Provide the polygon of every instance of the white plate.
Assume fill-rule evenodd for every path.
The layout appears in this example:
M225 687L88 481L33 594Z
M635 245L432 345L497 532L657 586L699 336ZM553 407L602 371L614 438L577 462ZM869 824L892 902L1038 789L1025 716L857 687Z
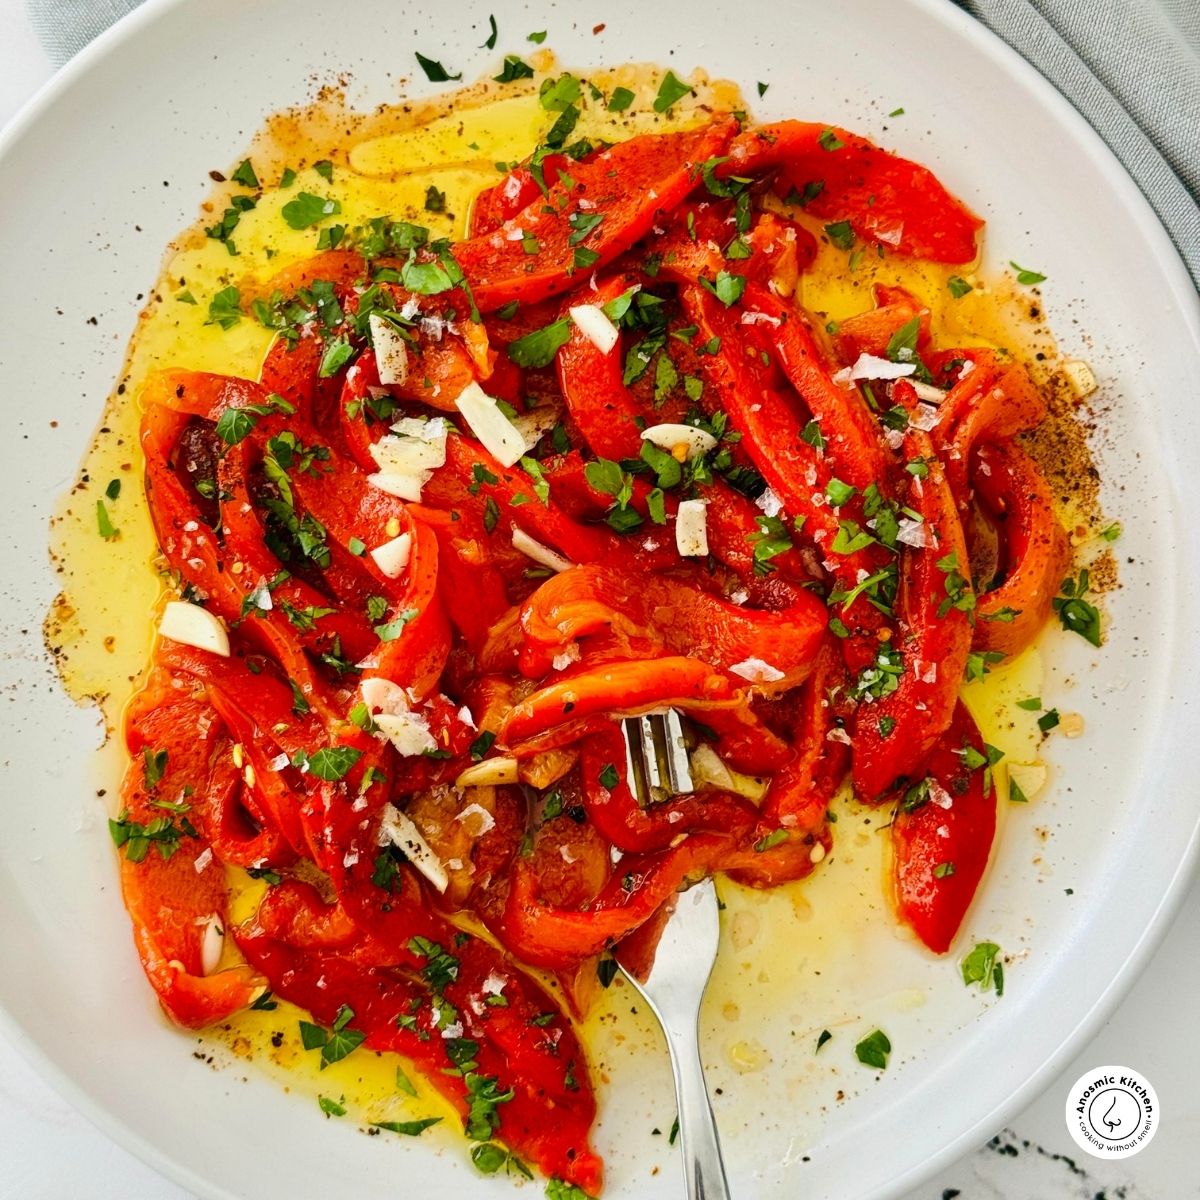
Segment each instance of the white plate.
M192 1043L160 1022L135 959L89 774L97 722L64 699L40 644L41 619L57 587L46 561L46 520L90 436L165 243L194 218L208 168L233 162L264 115L306 96L312 79L350 70L360 100L391 98L416 49L454 61L471 78L540 28L568 66L651 59L772 86L758 115L819 117L879 136L884 113L903 104L905 120L889 122L886 143L928 164L987 218L990 263L1016 258L1045 272L1048 315L1066 350L1089 357L1105 385L1098 452L1108 513L1123 522L1121 590L1108 601L1113 630L1102 654L1060 638L1047 691L1086 716L1087 737L1056 745L1057 783L1050 796L1015 818L967 932L1025 948L1002 1001L988 1004L953 983L953 965L913 974L930 998L923 1010L897 1012L896 948L881 933L879 967L856 984L863 1023L886 1013L898 1053L877 1084L854 1065L847 1044L817 1071L791 1031L820 1027L822 1014L781 1009L757 1031L773 1062L763 1075L738 1076L716 1052L711 1071L737 1196L880 1197L900 1193L997 1129L1065 1060L1119 999L1160 938L1196 857L1197 797L1191 754L1200 740L1188 602L1200 596L1195 381L1200 375L1198 297L1138 191L1084 123L1027 65L951 6L930 0L794 4L747 0L699 21L700 7L675 0L526 5L494 0L502 37L494 55L482 50L481 7L442 1L361 0L343 8L291 0L152 0L64 70L0 139L0 405L0 509L3 525L5 823L0 846L0 1000L12 1032L51 1080L103 1128L160 1169L203 1196L395 1195L398 1179L499 1196L505 1184L478 1180L460 1150L362 1137L252 1073L212 1072L191 1062ZM612 1054L597 1145L609 1161L610 1196L668 1197L680 1194L675 1156L648 1128L671 1117L667 1075L658 1057ZM860 1093L843 1105L830 1103L839 1080ZM715 1012L705 1022L711 1047L722 1038Z

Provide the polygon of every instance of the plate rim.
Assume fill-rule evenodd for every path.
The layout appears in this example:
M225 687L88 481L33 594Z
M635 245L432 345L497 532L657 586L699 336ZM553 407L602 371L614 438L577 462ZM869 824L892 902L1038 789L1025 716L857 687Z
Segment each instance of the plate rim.
M948 0L905 0L912 7L968 43L1022 83L1089 156L1135 218L1171 291L1170 300L1191 335L1195 355L1200 359L1200 295L1173 240L1133 176L1078 108L1043 74L987 26ZM1130 991L1171 928L1200 865L1200 812L1153 914L1112 979L1053 1052L1016 1089L931 1154L869 1195L880 1200L915 1188L983 1142L1031 1103L1095 1033ZM102 1133L167 1179L208 1200L240 1200L236 1193L196 1172L148 1139L94 1097L33 1040L18 1018L0 1000L0 1031L34 1071ZM183 5L187 0L146 0L109 27L46 80L0 130L0 173L10 148L30 132L45 111L110 54Z

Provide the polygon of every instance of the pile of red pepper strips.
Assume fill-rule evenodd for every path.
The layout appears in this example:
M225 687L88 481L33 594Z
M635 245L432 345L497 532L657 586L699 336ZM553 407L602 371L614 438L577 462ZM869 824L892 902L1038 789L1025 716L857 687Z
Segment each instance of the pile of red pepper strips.
M269 989L373 1048L403 1054L458 1108L473 1140L497 1139L545 1172L596 1194L603 1166L587 1142L595 1108L585 1057L564 1009L521 964L555 972L569 1003L596 958L658 915L683 881L717 870L760 888L805 876L832 845L826 806L848 772L862 801L897 805L892 831L898 914L933 951L947 950L985 869L995 825L988 749L957 694L971 653L984 663L1021 650L1042 626L1067 558L1043 478L1013 437L1043 420L1044 404L1020 366L985 349L933 349L927 309L904 290L877 288L877 307L826 332L790 299L817 243L771 196L846 226L869 251L968 264L981 223L924 169L844 130L793 121L749 130L718 116L695 130L640 136L574 160L552 155L518 168L475 201L470 238L451 247L455 287L415 296L396 280L399 260L336 249L282 273L271 292L336 297L334 328L315 317L274 341L257 381L179 370L156 375L143 394L146 488L160 547L181 590L229 626L229 658L159 638L151 671L126 716L130 756L121 825L179 852L125 854L121 879L145 970L169 1016L189 1028L223 1020ZM472 379L518 412L549 406L560 421L522 465L502 467L459 421L418 504L372 487L372 447L394 416L456 414L453 399ZM729 768L770 781L761 804L714 786L641 808L627 780L619 717L671 706L689 715ZM645 426L689 419L720 434L726 470L692 474L653 503L654 473L638 469ZM352 317L373 280L392 308L441 318L406 330L415 367L403 386L382 390L372 348ZM353 710L362 681L378 675L405 687L439 751L403 758ZM569 322L548 364L517 366L509 348L580 304L624 303L622 345L605 354ZM231 931L244 962L203 973L204 917L227 911L223 863L269 879L256 915ZM454 868L443 896L377 836L386 803L408 813ZM864 388L832 377L864 354L885 357L907 330L910 360L944 396L928 422L911 376ZM673 371L631 373L625 365L639 312L655 307ZM684 495L706 500L708 558L680 558L671 528ZM450 787L474 760L516 756L524 786ZM391 579L364 552L402 531L412 536L408 567ZM516 527L577 565L556 574L538 569L510 541ZM627 469L620 527L606 521L617 502L587 468L597 458ZM348 337L353 354L331 375L320 368L331 337ZM771 664L776 681L752 683L729 668L748 659ZM217 423L234 409L247 416L240 438L218 438ZM775 500L773 519L750 497L766 483ZM419 245L408 261L439 261ZM898 519L918 535L897 542Z

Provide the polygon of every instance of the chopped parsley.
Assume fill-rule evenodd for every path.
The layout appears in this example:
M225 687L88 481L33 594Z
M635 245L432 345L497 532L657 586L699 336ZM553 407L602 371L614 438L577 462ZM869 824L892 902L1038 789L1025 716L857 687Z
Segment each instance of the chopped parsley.
M318 224L327 217L341 213L341 203L335 199L322 197L309 192L300 192L296 197L282 206L281 213L285 221L292 229L303 230Z
M430 82L443 82L456 81L462 79L462 73L450 74L440 61L434 60L427 57L419 52L414 52L416 59Z
M673 71L668 70L659 87L653 106L654 111L660 113L668 112L674 104L693 91L691 86L682 82L674 75Z
M1003 965L999 960L1000 948L997 944L990 942L980 942L961 960L961 971L964 985L978 984L980 991L988 991L994 987L998 997L1003 995L1004 985Z
M892 1048L890 1041L883 1031L876 1029L858 1042L855 1047L855 1053L858 1060L865 1065L881 1070L886 1069Z
M1076 633L1098 649L1102 643L1102 639L1099 610L1083 598L1089 590L1089 571L1084 567L1079 573L1078 579L1068 577L1063 582L1059 594L1052 602L1053 610L1059 617L1063 629Z
M1010 260L1009 264L1017 273L1017 283L1024 285L1034 285L1044 281L1047 277L1045 274L1019 266L1015 261Z

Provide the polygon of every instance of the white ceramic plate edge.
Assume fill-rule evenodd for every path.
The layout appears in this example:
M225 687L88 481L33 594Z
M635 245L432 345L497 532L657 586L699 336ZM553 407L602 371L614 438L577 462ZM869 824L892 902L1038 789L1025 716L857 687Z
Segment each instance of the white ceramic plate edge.
M1032 1100L1096 1031L1124 997L1161 942L1178 911L1200 857L1200 828L1197 824L1145 930L1109 984L1049 1058L1020 1087L924 1161L892 1179L880 1196L897 1194L915 1186L985 1140ZM1132 178L1080 113L1029 63L973 18L943 0L909 0L937 20L950 25L988 57L1005 63L1075 135L1078 143L1103 172L1109 185L1141 216L1140 225L1171 288L1171 302L1181 312L1200 353L1200 299L1171 240ZM232 1192L201 1177L109 1113L28 1038L19 1022L0 1006L0 1027L39 1074L100 1130L165 1176L200 1196L221 1200L241 1200ZM0 133L0 159L52 103L98 62L186 0L148 0L90 44L39 89Z

